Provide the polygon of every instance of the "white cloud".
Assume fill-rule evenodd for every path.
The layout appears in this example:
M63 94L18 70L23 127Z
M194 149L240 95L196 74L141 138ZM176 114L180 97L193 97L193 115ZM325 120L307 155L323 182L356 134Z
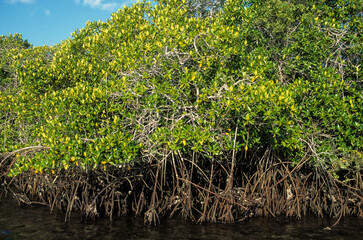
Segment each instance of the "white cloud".
M50 16L51 16L51 11L48 9L47 8L44 12L45 15Z
M112 3L108 3L102 4L101 9L104 10L109 11L113 11L119 8L120 8L122 7L118 4L113 2Z
M17 3L17 2L29 4L34 2L34 0L8 0L9 3Z
M122 7L122 4L121 4L114 2L106 2L103 0L83 0L83 5L87 6L87 5L93 8L99 9L107 11L113 11L117 10L117 9ZM78 4L82 1L80 0L76 0L74 1Z

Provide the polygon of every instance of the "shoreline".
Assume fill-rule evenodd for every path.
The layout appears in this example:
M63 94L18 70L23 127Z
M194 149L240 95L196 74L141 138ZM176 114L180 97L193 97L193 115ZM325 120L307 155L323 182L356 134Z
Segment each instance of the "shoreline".
M207 222L233 223L255 217L263 216L274 217L281 216L299 218L311 213L319 217L326 216L337 220L331 227L335 226L343 216L354 216L363 219L363 204L362 191L359 187L360 172L356 172L357 178L356 186L347 187L334 180L331 176L324 176L303 164L297 165L293 168L286 163L282 162L256 165L256 172L241 172L247 166L237 166L231 184L223 163L211 164L210 168L202 167L195 168L188 166L187 162L180 159L174 163L181 167L178 169L169 161L154 163L137 163L133 166L125 165L121 167L108 166L104 169L99 167L91 170L85 170L79 167L72 167L51 173L37 173L30 171L18 175L12 179L6 178L4 182L5 191L17 200L19 204L38 204L47 206L51 212L57 209L65 213L65 221L70 221L72 213L79 212L83 221L106 217L111 220L124 216L143 216L145 224L154 225L160 224L160 218L178 216L198 223Z

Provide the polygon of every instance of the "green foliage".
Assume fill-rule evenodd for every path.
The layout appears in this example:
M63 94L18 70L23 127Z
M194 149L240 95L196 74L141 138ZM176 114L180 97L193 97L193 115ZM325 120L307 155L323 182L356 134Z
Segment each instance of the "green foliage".
M147 3L138 3L115 12L107 22L88 22L84 28L76 31L58 46L23 49L13 56L12 66L16 69L16 77L20 83L16 94L0 93L0 110L6 115L1 118L1 152L9 152L30 146L46 146L47 151L29 151L18 155L11 175L30 169L41 170L78 165L85 168L108 164L117 165L139 161L163 160L174 154L189 159L197 156L197 161L208 159L229 160L236 151L240 162L253 156L257 159L268 150L297 163L304 155L310 155L314 163L325 168L333 168L343 161L360 166L363 142L362 71L360 66L362 49L362 9L349 1L315 1L302 4L298 1L217 1L212 9L221 9L209 15L194 6L197 1L163 0L154 7ZM355 153L350 162L345 159Z
M0 36L0 90L3 91L8 90L12 87L17 86L16 78L15 69L13 65L14 57L18 55L23 49L27 49L31 47L31 44L28 43L27 40L23 40L21 34L17 34L11 35L11 33L8 37L4 35Z

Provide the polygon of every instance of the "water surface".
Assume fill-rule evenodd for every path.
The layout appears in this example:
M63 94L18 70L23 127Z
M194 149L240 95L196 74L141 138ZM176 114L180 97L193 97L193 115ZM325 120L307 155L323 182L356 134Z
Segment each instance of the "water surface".
M56 213L50 214L49 209L41 206L18 206L14 200L8 198L0 201L0 240L8 240L47 239L51 240L72 239L106 240L110 239L143 239L147 240L166 239L189 239L193 240L212 239L218 239L222 240L231 239L282 239L332 239L336 240L345 239L363 239L363 221L353 217L346 217L334 228L330 231L324 230L325 226L330 226L336 221L326 218L319 218L312 216L305 217L300 220L282 218L254 218L244 222L229 224L198 224L180 219L164 219L159 226L143 226L143 219L129 217L116 220L112 222L106 219L102 219L95 222L81 223L79 216L73 213L71 223L64 223L64 214L60 213Z

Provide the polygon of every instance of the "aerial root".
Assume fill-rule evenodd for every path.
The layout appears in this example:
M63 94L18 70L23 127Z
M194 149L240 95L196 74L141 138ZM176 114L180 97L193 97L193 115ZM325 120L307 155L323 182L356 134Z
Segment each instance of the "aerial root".
M70 221L72 212L81 212L83 220L107 217L111 220L117 217L129 215L144 216L145 224L159 224L162 217L180 215L187 219L199 222L227 222L239 221L254 216L275 216L284 215L288 217L300 217L310 212L320 216L327 214L338 219L331 227L335 227L343 216L352 215L363 218L363 208L362 187L359 182L361 175L356 173L357 184L346 187L331 176L320 174L316 171L303 170L304 160L293 168L289 168L289 164L279 160L264 160L252 174L241 174L242 166L234 165L233 182L227 180L231 175L231 165L225 166L221 163L210 163L209 168L198 166L175 156L173 161L155 163L148 165L134 166L134 169L108 167L106 171L102 169L86 170L79 168L58 171L54 174L48 173L41 174L30 171L18 175L12 179L5 179L6 191L15 197L19 204L39 204L48 206L51 211L60 210L64 212L66 221Z

